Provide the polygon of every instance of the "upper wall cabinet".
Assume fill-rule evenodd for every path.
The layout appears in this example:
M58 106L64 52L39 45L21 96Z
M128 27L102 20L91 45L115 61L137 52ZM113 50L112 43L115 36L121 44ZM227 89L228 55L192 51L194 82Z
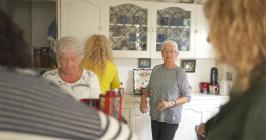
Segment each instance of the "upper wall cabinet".
M113 53L115 58L141 58L139 57L150 58L150 47L148 42L150 42L149 34L148 30L149 24L148 13L148 9L144 7L142 3L138 2L126 2L128 3L116 1L110 3L109 8L109 38L112 44Z
M160 50L163 42L170 39L176 41L178 45L180 52L180 58L194 58L194 45L195 39L194 35L195 27L195 20L194 5L185 4L169 3L161 3L134 1L110 1L109 8L109 37L112 43L113 50L115 58L161 58Z
M107 29L105 29L104 23L107 16L104 17L104 8L103 1L101 0L61 0L60 7L60 16L61 20L60 33L60 37L67 36L73 36L77 37L84 43L85 41L90 35L95 34L106 34Z
M203 6L201 5L195 5L196 15L196 34L195 51L195 58L214 58L214 51L212 46L207 40L209 30L207 21L204 14L203 10Z
M202 10L202 6L191 4L169 3L161 2L122 0L61 0L58 8L59 10L59 37L66 36L77 36L83 43L91 34L103 34L109 37L112 44L114 58L161 58L160 50L163 42L170 39L177 42L180 53L179 58L213 58L213 47L207 42L208 30L208 26Z
M176 41L180 52L179 57L182 58L193 58L194 56L194 43L195 39L194 39L195 24L194 5L182 4L157 3L151 11L152 21L152 38L151 49L152 47L151 56L153 58L161 58L161 49L162 43L166 40L171 40Z

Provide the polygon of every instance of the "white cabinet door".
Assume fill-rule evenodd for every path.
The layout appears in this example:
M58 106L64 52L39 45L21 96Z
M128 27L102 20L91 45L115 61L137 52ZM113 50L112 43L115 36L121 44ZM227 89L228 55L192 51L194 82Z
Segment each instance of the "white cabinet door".
M161 52L160 52L162 44L165 40L173 40L177 42L179 50L179 57L182 58L194 58L195 26L195 9L193 4L188 4L168 3L155 3L151 13L152 21L152 27L151 32L152 30L151 57L154 58L161 58Z
M201 115L202 114L201 111L199 111L192 109L184 109L183 111L182 118L181 122L175 136L174 140L196 140L195 126L198 124L200 124L202 118ZM151 121L149 113L146 113L144 114L139 111L139 108L133 108L131 114L131 127L141 140L152 140L151 125Z
M214 108L210 108L210 110L207 110L203 111L202 116L202 122L207 122L207 121L218 113L220 109L220 107L212 107Z
M125 120L126 118L127 124L130 128L130 117L131 119L130 114L130 109L128 108L122 108L122 118L123 116Z
M212 46L207 40L209 30L208 28L208 24L203 11L203 6L201 5L197 5L195 6L196 12L196 35L195 52L195 58L214 58L214 51Z
M152 140L151 125L151 121L149 113L146 113L144 114L139 111L139 108L134 108L133 110L132 108L131 116L132 114L131 123L131 127L136 134L137 134L139 139L142 140Z
M84 43L85 41L90 35L95 34L104 33L104 26L101 25L103 25L104 17L102 16L103 12L102 13L103 5L101 4L101 0L96 0L98 1L92 0L62 0L60 10L61 10L60 14L61 22L61 32L60 37L67 36L74 36L78 38Z
M197 140L196 134L194 130L195 130L195 126L201 122L201 112L193 109L184 109L183 112L181 122L175 136L174 140Z

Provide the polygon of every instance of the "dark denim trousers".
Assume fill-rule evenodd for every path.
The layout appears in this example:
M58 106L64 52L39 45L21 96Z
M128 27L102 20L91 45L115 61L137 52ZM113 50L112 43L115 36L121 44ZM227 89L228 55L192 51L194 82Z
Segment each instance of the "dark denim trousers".
M152 136L153 140L173 140L174 137L177 129L178 129L179 124L173 124L152 120L151 123L152 132Z

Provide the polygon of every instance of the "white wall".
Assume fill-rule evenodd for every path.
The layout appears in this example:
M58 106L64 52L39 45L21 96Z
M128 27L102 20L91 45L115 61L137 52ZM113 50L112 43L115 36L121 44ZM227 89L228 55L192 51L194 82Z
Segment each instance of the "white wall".
M215 63L214 59L197 59L196 62L196 68L195 73L187 73L188 77L188 79L192 87L192 91L195 92L199 92L199 82L205 81L208 82L210 81L210 73L211 67L216 66ZM121 81L123 82L125 89L127 93L131 92L133 87L133 69L138 67L138 59L116 59L114 60L118 67L119 74L120 80ZM156 59L152 59L152 68L154 65L161 64L162 62L162 60ZM180 61L178 59L177 64L178 65L179 65Z

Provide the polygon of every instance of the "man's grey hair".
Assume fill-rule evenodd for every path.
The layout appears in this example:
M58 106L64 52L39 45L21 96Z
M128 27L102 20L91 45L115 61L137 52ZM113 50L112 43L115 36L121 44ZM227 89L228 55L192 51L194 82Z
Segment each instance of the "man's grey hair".
M56 56L58 64L59 64L59 58L61 54L65 52L72 51L77 54L77 56L81 58L82 59L84 53L84 49L82 45L81 44L81 43L77 38L69 36L65 37L63 37L59 40L58 40L56 48Z
M178 52L179 51L178 46L178 45L175 41L171 40L168 40L164 41L163 45L162 43L161 52L162 52L166 45L169 44L173 45L176 52Z

